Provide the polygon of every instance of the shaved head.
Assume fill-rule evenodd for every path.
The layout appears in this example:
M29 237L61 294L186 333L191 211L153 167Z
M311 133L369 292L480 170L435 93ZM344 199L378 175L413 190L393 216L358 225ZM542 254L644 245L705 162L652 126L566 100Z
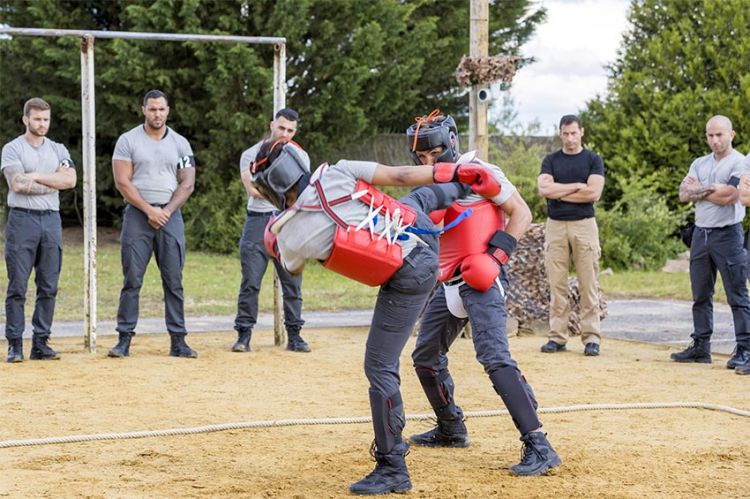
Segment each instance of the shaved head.
M706 123L706 137L708 145L712 150L716 159L720 160L728 155L732 152L732 141L735 135L732 126L731 120L725 116L721 115L715 115Z
M723 130L732 131L733 129L731 120L727 117L722 115L714 115L707 123L706 128L718 128Z

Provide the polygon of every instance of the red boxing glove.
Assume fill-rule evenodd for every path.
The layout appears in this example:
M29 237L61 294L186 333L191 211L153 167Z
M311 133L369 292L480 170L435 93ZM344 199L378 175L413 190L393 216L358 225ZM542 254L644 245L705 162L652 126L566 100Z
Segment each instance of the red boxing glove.
M485 292L491 288L500 274L500 268L494 259L488 253L481 253L467 256L461 264L461 275L464 282L474 289L481 292Z
M470 185L473 191L488 199L492 199L501 193L501 187L499 183L495 178L490 169L478 164L460 164L457 170L457 177L459 182Z
M271 227L278 218L278 216L272 216L266 226L264 232L264 246L268 254L276 260L280 260L280 255L278 247L277 235L271 231Z
M457 174L458 165L455 163L436 163L433 167L433 179L435 183L445 183L454 182L458 181Z

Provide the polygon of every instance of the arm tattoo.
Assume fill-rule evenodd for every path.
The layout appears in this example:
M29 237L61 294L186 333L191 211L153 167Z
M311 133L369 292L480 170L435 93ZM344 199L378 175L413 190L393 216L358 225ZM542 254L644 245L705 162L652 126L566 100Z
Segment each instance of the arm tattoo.
M41 195L56 192L57 190L38 183L28 177L24 172L23 167L19 166L5 167L4 172L9 188L15 192L27 195Z

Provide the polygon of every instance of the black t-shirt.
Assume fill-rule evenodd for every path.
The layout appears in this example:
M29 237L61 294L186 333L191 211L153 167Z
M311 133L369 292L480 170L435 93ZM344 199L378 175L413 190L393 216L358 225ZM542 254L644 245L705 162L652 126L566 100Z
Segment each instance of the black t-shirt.
M559 150L546 156L542 163L540 174L548 174L552 176L555 182L565 184L572 183L587 182L589 176L593 174L604 176L604 166L601 157L595 153L584 148L580 153L573 155L566 154ZM575 203L564 201L548 199L547 204L548 217L555 220L572 221L595 217L593 203Z

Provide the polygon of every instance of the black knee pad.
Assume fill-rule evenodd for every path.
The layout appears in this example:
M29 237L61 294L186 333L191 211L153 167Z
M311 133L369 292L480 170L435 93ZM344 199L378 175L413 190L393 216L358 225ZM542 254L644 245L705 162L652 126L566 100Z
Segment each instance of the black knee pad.
M455 387L450 372L446 369L439 372L429 368L415 366L416 372L425 393L438 419L449 420L463 417L461 410L454 404L453 393Z
M516 367L502 367L489 374L490 378L495 389L502 399L512 418L515 425L522 435L541 427L542 425L537 416L536 411L537 404L530 387Z
M399 392L387 397L380 392L371 388L369 392L376 446L378 452L385 454L389 453L396 445L402 441L402 431L405 425L405 418L402 398Z

